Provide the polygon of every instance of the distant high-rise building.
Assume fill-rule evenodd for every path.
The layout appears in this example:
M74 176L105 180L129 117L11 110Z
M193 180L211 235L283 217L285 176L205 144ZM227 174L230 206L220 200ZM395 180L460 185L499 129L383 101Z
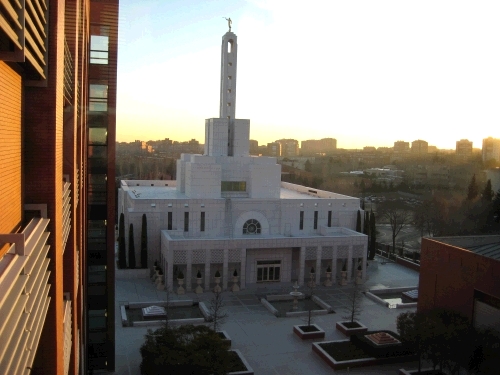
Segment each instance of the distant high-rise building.
M259 155L259 148L258 141L256 140L249 140L249 145L250 149L249 151L251 155Z
M394 142L393 152L397 154L405 154L410 152L410 146L409 142L402 141L398 140L399 141Z
M114 297L115 255L115 144L118 17L118 0L82 0L34 1L2 0L0 10L0 177L2 183L0 198L0 374L86 374L94 370L115 370L115 301Z
M376 148L372 146L367 146L363 147L363 152L370 153L375 152L376 150Z
M329 154L335 152L337 148L337 140L333 138L325 138L318 140L306 140L301 142L301 155Z
M267 156L272 156L277 157L281 156L281 143L277 142L267 143Z
M456 156L466 158L472 156L473 142L470 141L466 139L461 139L460 141L456 141Z
M428 154L428 142L427 142L423 140L416 140L412 142L411 149L411 153L414 155L419 155L423 156Z
M500 161L500 139L492 138L493 137L490 137L483 139L482 150L482 160L485 161L491 160Z
M298 156L299 152L299 144L297 140L293 139L281 139L276 141L276 142L281 144L281 154L278 156L289 157L293 157Z

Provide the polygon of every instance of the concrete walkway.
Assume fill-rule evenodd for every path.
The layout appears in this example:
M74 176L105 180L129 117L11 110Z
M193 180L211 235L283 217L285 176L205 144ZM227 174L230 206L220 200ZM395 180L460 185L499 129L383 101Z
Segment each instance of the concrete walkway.
M293 334L291 326L304 323L304 318L276 318L260 303L258 296L275 293L284 294L292 291L291 285L263 284L247 284L247 289L236 293L228 292L223 293L228 318L222 328L227 331L232 340L232 347L240 350L257 375L340 374L347 374L348 370L335 371L325 364L311 349L311 343L323 340L313 340L303 341ZM139 351L148 328L144 327L122 327L119 306L126 302L153 301L161 301L166 299L166 292L157 291L149 278L142 277L126 278L123 272L118 271L116 282L116 375L138 375L141 358ZM316 287L315 294L333 307L336 313L314 317L314 322L327 332L324 341L346 339L344 335L335 329L335 322L342 320L344 314L343 307L347 299L347 293L353 289L353 285L342 286L336 285L330 287ZM393 263L389 263L367 270L368 280L361 286L362 290L391 287L418 286L418 272ZM371 329L385 329L396 331L396 318L402 311L415 310L415 308L389 309L364 297L360 321ZM349 373L356 374L396 374L402 364L351 369ZM170 299L190 299L209 302L212 297L212 293L177 295L171 292ZM299 291L305 292L307 288L301 287ZM415 363L406 365L415 367Z

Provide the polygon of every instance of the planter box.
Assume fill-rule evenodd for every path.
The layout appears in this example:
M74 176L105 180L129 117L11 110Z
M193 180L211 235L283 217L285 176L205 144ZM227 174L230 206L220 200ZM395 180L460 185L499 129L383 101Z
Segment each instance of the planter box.
M358 367L374 365L378 362L376 358L367 358L351 360L343 361L337 361L327 353L324 349L319 346L319 343L312 343L312 350L322 358L331 368L335 370L342 369L349 367ZM335 342L347 342L350 340L339 340Z
M313 343L312 346L313 351L321 357L329 366L335 370L348 368L381 365L386 364L390 364L402 362L412 362L416 360L416 356L408 356L396 357L382 358L368 357L359 359L355 359L342 361L337 361L326 352L320 345L325 344L332 342L347 342L350 340L338 340L336 341L330 341L319 343Z
M232 350L232 352L236 352L244 365L247 369L246 371L241 371L229 372L226 374L231 375L254 375L254 371L253 370L243 356L239 350L235 349Z
M311 324L310 326L316 328L318 330L315 331L307 332L302 329L303 328L308 326L302 325L294 325L293 328L293 332L303 340L310 339L317 339L324 338L325 336L325 331L323 330L315 324Z
M228 350L231 346L231 339L229 335L228 335L226 331L223 330L215 332L221 337L222 341L226 343L228 348Z
M354 323L357 323L357 327L350 328L345 325L347 323L351 323L349 322L337 322L336 325L336 329L340 331L347 336L350 336L354 334L363 333L365 332L369 329L358 321L354 321Z

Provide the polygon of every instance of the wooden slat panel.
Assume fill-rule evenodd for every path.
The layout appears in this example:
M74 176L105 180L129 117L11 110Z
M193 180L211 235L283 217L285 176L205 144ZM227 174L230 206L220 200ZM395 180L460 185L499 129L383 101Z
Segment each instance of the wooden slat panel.
M29 61L41 76L44 80L46 78L44 73L43 68L39 63L37 59L35 58L34 57L28 49L26 49L25 54Z
M26 41L30 44L31 48L30 49L37 55L41 62L45 63L44 59L44 55L40 50L38 45L33 39L30 34L31 33L25 33Z
M19 227L22 218L21 187L21 77L6 64L0 60L0 138L2 142L0 149L0 188L0 233L10 233L14 231ZM4 255L0 248L0 257Z
M29 0L33 2L38 12L39 17L42 19L44 24L46 23L45 14L44 10L43 10L41 5L40 4L39 0Z
M45 39L45 34L43 34L43 38L38 31L29 15L26 11L25 16L25 20L29 27L30 28L29 33L30 34L36 38L39 44L44 51L46 50L45 46L44 37Z
M22 26L19 21L17 12L16 11L12 6L8 0L0 0L0 1L4 7L7 11L8 14L10 15L11 19L18 27L20 30L22 27Z
M45 37L44 26L44 22L42 23L39 16L34 7L32 3L32 0L26 0L27 8L26 14L27 12L31 17L38 30L44 34Z
M10 25L0 12L0 27L9 37L16 46L20 49L22 49L22 47L18 39L16 32L12 29Z

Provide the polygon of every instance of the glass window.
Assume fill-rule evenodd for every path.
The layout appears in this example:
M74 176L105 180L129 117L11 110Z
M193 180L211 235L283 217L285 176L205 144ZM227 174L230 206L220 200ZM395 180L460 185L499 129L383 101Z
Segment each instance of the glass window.
M222 181L221 184L221 191L246 191L246 182L244 181Z
M89 128L89 145L106 145L107 143L107 129L103 128Z
M332 211L328 211L328 227L331 227L332 219Z
M94 265L88 267L88 284L106 283L106 266L104 265ZM99 293L91 293L94 294L101 294Z
M168 212L167 231L168 230L172 230L172 212Z
M314 211L314 229L317 229L318 221L318 211Z
M90 97L89 104L89 111L92 112L105 112L108 110L107 103L107 99L91 98Z
M189 212L185 212L184 215L184 230L185 232L189 231Z
M260 234L261 232L261 227L260 223L256 220L255 219L251 219L247 221L246 221L243 226L243 234Z
M104 64L104 65L108 64L109 37L100 35L91 35L90 46L90 63L93 64Z
M107 99L108 97L108 85L98 84L90 84L90 88L89 97L92 98L96 98Z
M96 330L105 329L106 327L106 310L90 310L88 311L89 315L89 329L92 330Z
M107 146L89 146L88 151L88 157L91 158L107 158Z
M203 232L205 231L205 212L201 212L200 223L200 231Z
M304 211L300 211L300 215L299 228L301 230L303 230L304 218Z

